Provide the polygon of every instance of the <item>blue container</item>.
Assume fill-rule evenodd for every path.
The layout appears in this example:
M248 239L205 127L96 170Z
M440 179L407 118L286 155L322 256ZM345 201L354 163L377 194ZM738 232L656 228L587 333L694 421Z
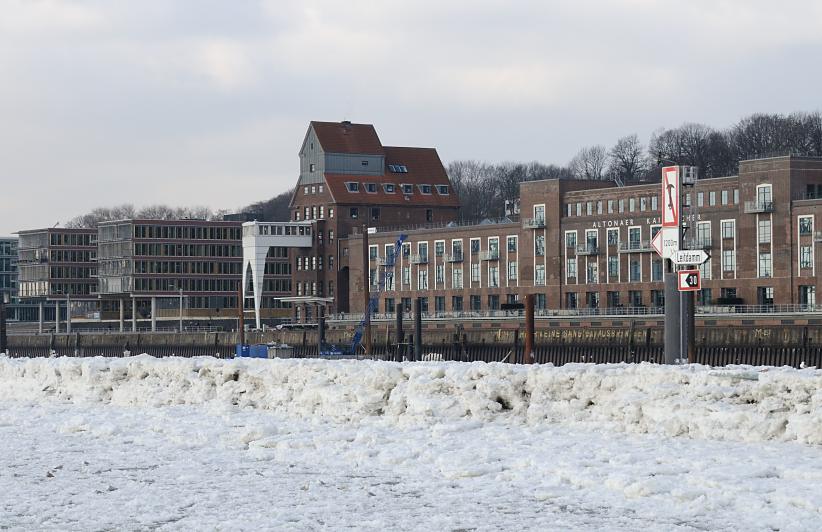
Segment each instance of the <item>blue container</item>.
M249 357L250 355L250 347L249 345L241 344L237 344L236 347L235 356L238 357Z
M249 346L250 348L248 356L252 358L259 358L268 359L268 346L264 344L258 344Z

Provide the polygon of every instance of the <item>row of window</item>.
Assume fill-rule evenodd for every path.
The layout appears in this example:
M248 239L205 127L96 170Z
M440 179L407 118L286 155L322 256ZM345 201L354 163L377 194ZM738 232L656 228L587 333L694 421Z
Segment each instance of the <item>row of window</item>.
M134 226L134 238L139 239L191 240L241 240L242 234L242 227L236 227L192 226L186 225L148 225L138 224Z
M434 253L435 257L454 262L462 261L464 257L463 250L463 239L451 239L450 255L446 256L446 240L434 241ZM416 242L416 256L411 254L413 243L405 242L402 246L402 257L418 263L427 263L429 258L429 242ZM498 260L500 255L500 237L486 237L487 247L483 258L490 260ZM481 245L482 238L469 238L469 247L471 255L482 254ZM518 246L518 236L507 236L506 241L506 248L508 253L516 253ZM394 251L394 244L384 244L384 259L388 262L393 261ZM379 245L369 245L369 260L374 261L379 260Z
M242 257L242 247L238 244L225 245L207 244L186 244L134 243L134 256L141 256L182 257Z
M397 288L394 270L383 270L376 268L369 268L369 281L373 289L381 286L384 291L407 290L429 290L429 268L417 268L413 286L412 283L412 270L410 266L404 266L400 271L400 282ZM437 264L433 271L434 275L434 289L464 289L464 270L461 266L453 267L447 276L445 264ZM483 280L482 272L486 270L480 263L473 263L469 269L469 282L472 286L476 284L492 288L501 287L500 267L496 265L488 265L487 274ZM507 276L508 284L516 283L518 279L518 261L510 261L507 265Z
M619 213L650 212L659 211L659 202L658 195L614 199L567 203L564 208L567 217L578 216L587 216ZM716 206L718 200L721 205L739 204L739 189L730 189L718 191L707 191L708 206ZM537 204L534 208L534 218L544 220L544 206ZM697 192L696 198L698 207L705 206L706 192ZM686 193L685 198L685 206L691 206L691 193Z
M380 185L386 194L396 194L398 187L400 192L405 195L410 195L414 194L414 184L403 184L383 183L381 184L370 182L361 183L352 181L344 183L347 191L353 193L358 193L362 190L366 193L374 194L378 193ZM438 194L444 196L449 195L449 185L444 185L418 184L416 186L420 194L427 195L431 195L435 189Z

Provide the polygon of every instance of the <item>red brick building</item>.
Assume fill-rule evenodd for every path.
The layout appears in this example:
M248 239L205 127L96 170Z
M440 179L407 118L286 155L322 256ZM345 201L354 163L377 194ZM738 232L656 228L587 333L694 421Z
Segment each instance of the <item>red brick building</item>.
M300 151L300 177L290 205L293 221L316 220L315 244L311 249L295 250L292 293L296 296L334 297L327 312L345 312L349 310L349 275L347 238L354 230L364 226L405 227L448 222L458 219L459 200L452 188L444 167L435 148L422 148L383 146L373 125L344 122L311 122ZM294 317L305 311L297 305Z
M379 312L391 312L394 306L421 295L430 312L497 310L501 304L534 292L538 308L555 309L654 307L663 306L663 263L649 244L660 225L659 183L620 187L611 182L547 180L521 183L521 222L515 223L423 228L402 231L408 235L404 252L388 276L391 280L380 298ZM698 180L697 185L685 193L686 247L706 250L711 257L701 268L704 286L697 299L697 305L815 305L820 284L817 274L822 236L818 222L822 212L822 158L779 157L741 162L738 176ZM373 223L378 233L369 235L371 279L376 277L386 249L395 241L400 231L378 229L383 224ZM340 245L349 248L350 292L362 291L361 236L353 235ZM362 312L362 302L352 301L352 311ZM455 245L462 249L462 260L454 260Z

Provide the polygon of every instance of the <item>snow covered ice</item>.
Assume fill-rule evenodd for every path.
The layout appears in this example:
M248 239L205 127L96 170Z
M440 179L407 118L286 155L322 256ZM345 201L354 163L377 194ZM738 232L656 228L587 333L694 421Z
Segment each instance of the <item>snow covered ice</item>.
M142 356L123 359L0 359L0 528L27 530L169 529L430 530L819 530L822 512L822 371L740 367L720 369L700 366L609 365L525 366L431 362L403 364L369 361L164 359Z

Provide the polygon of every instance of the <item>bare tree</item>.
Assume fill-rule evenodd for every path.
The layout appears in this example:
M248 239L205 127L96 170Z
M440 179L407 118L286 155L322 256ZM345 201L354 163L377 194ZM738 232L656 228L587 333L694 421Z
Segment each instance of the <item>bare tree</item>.
M599 180L603 179L606 172L608 157L605 147L601 145L582 148L569 164L570 170L576 179Z
M636 134L633 134L619 139L609 153L609 170L612 176L624 182L639 179L644 173L647 167L647 160L644 149Z

